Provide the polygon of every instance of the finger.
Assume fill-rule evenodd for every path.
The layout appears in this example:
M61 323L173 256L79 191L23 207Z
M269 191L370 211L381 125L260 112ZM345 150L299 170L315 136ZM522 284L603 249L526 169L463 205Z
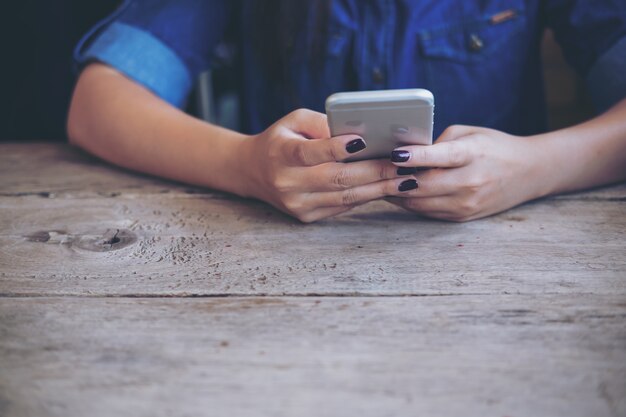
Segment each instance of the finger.
M366 145L363 139L355 135L343 135L327 139L315 140L296 140L288 141L285 145L285 151L290 159L291 166L314 166L330 162L339 162L343 161L349 157L358 153L365 149Z
M452 204L451 199L443 197L427 198L429 197L419 198L420 197L408 199L396 196L390 196L385 198L387 201L405 208L419 213L428 212L445 212L450 213L452 208L450 205Z
M481 133L489 129L474 126L460 125L452 125L447 127L436 140L436 143L438 143L455 140L465 136Z
M411 189L416 184L414 179L397 178L397 179L380 181L340 191L316 193L309 194L311 198L315 200L309 203L319 207L353 207L388 196L398 195Z
M479 212L465 214L453 209L458 207L458 202L449 197L445 198L429 199L430 198L420 199L401 199L394 197L389 197L384 199L391 203L426 217L457 222L463 222L477 219L493 213L489 212Z
M396 166L413 167L428 167L451 168L464 166L470 163L473 157L473 154L466 141L449 141L447 142L437 143L430 146L418 145L400 147L391 152L391 160Z
M329 138L331 135L326 115L309 109L298 109L285 116L282 120L284 126L308 139L315 138L315 139L324 138Z
M318 208L299 217L299 220L304 223L310 223L338 215L339 214L346 212L352 209L354 207L326 207L322 208Z
M307 187L307 191L339 191L358 186L377 182L383 180L405 177L417 171L413 170L398 173L399 168L394 165L387 160L380 159L345 163L332 163L322 164L313 171Z
M409 208L406 203L408 201L404 199L398 199L394 197L389 197L384 200L394 205L416 214L416 215L428 218L443 220L452 220L450 212L445 211L429 211L419 212Z
M452 210L450 210L452 202L450 199L444 198L418 198L406 199L394 196L392 197L386 197L385 200L395 205L424 216L451 220L454 216Z
M413 175L417 183L417 187L414 189L401 194L399 198L416 198L448 196L457 193L463 186L463 182L458 179L463 178L464 174L463 168L451 170L447 169L434 169L418 172Z

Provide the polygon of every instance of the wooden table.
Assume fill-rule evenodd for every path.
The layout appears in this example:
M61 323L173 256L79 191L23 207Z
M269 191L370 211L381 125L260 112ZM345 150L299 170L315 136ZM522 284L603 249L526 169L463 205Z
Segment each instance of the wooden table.
M65 145L2 144L0 156L0 416L348 416L626 416L626 185L538 201L484 220L461 224L423 220L385 203L372 203L340 217L305 226L260 203L131 173L107 165Z

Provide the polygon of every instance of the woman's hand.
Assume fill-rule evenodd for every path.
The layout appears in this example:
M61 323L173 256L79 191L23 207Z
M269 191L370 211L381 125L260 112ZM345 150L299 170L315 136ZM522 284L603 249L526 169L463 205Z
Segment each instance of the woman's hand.
M307 110L298 110L284 117L259 135L249 136L201 121L182 112L157 97L153 93L106 65L93 63L83 70L74 92L68 123L68 129L71 142L108 161L132 169L238 195L259 198L305 222L310 222L337 214L371 200L402 193L397 189L411 172L404 172L404 178L400 178L394 165L388 160L381 160L345 163L341 162L364 147L364 141L355 135L331 138L325 115Z
M259 135L252 137L201 121L173 107L145 88L104 64L92 63L83 70L74 91L68 119L68 134L71 142L108 161L127 168L213 189L264 200L304 221L312 221L337 214L359 204L381 197L406 195L411 198L394 199L394 203L428 216L457 220L468 220L501 211L520 203L547 194L571 191L626 180L626 98L605 113L583 124L529 138L519 138L492 130L458 126L448 129L435 145L426 147L406 147L411 157L403 163L397 163L403 178L389 160L339 163L360 147L356 136L349 136L327 139L329 134L325 115L305 110L293 112ZM415 178L405 176L415 174L415 167L434 167L429 171L419 172Z
M450 126L441 136L433 146L407 146L398 148L392 152L392 160L397 167L432 168L419 171L415 176L417 188L406 193L401 197L388 198L387 200L406 209L428 217L456 221L467 221L497 213L529 200L537 198L548 193L541 168L542 160L538 141L532 139L513 136L496 130L466 126Z
M347 135L330 138L326 115L301 108L289 114L260 134L251 138L242 151L242 169L245 173L249 186L246 194L265 201L304 222L311 222L341 213L361 204L384 197L404 194L399 189L407 189L407 180L411 186L414 181L405 177L416 170L401 170L399 176L397 167L386 159L341 163L367 146L361 137L353 135Z

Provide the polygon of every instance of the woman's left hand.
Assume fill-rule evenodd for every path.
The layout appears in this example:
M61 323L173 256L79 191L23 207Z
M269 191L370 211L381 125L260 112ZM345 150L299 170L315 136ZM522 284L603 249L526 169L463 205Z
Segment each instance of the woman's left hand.
M406 146L398 148L392 153L392 162L399 167L408 167L431 168L416 172L417 188L398 197L387 197L387 201L424 216L455 221L468 221L500 212L526 201L540 197L548 193L546 186L549 182L544 176L540 141L511 135L490 129L459 125L448 127L433 146Z

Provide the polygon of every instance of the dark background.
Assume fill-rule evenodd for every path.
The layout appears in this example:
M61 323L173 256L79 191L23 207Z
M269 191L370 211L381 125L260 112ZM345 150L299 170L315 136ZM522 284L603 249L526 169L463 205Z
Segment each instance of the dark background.
M22 141L29 140L66 141L65 120L75 77L72 67L72 50L84 33L99 20L114 10L120 0L53 0L49 1L35 0L14 1L10 6L2 6L0 15L2 47L1 56L0 85L2 94L0 120L0 140Z

